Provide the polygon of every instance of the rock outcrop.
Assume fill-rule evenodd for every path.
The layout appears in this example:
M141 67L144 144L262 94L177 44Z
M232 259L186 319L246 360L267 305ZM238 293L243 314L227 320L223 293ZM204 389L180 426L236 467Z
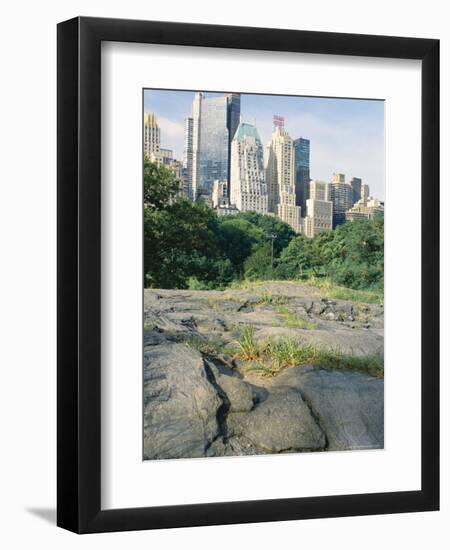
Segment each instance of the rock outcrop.
M336 450L374 449L383 447L383 381L358 373L328 370L313 366L289 368L264 387L248 383L227 367L220 369L203 359L200 353L183 344L168 343L154 346L145 352L144 389L144 459L171 458Z
M303 395L327 436L328 443L327 450L346 450L384 448L384 381L364 374L345 371L326 369L315 367L294 367L279 375L276 381L278 387L283 386L291 389L298 389Z
M144 454L145 458L166 458L199 457L205 455L205 451L219 433L218 412L223 403L216 389L209 381L203 360L199 353L182 344L167 343L145 348L144 359Z
M326 301L287 284L283 288L289 299L289 306L300 316L315 321L314 329L306 330L278 326L276 307L253 292L243 291L210 292L145 290L144 371L144 459L180 458L297 452L330 451L384 448L384 381L362 373L322 368L318 365L292 367L269 379L247 376L239 370L230 358L220 353L201 353L187 344L190 338L206 335L219 338L224 343L233 339L233 327L241 323L254 325L257 338L265 338L267 334L290 335L349 349L356 354L383 352L383 315L380 306L365 306L362 315L351 303Z

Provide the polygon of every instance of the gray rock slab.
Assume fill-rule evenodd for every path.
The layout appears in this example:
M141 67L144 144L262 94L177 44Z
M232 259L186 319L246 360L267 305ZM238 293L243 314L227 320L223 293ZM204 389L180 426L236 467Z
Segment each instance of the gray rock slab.
M250 412L242 414L229 414L228 419L228 433L238 438L243 437L256 447L270 453L276 453L292 451L315 451L324 449L326 441L325 435L312 416L310 410L299 392L294 389L285 388L281 391L275 388L270 391L267 398Z
M384 381L364 374L349 371L329 370L319 368L295 367L284 372L275 379L274 386L280 390L295 388L299 390L312 409L317 420L327 435L328 443L327 450L379 449L384 447Z
M216 369L215 374L215 380L217 384L223 391L229 403L228 412L248 412L254 407L253 393L250 385L242 380L242 379L235 376L220 374Z
M196 457L205 456L207 449L219 433L217 414L222 402L216 390L209 381L202 357L199 353L183 344L165 343L160 345L148 347L144 351L144 459L167 458Z

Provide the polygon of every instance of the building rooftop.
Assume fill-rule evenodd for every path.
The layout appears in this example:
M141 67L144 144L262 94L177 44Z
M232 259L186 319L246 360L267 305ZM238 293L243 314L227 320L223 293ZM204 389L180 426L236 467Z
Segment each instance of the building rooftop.
M261 142L259 134L255 126L251 124L241 122L235 134L234 139L241 140L247 137L252 137Z

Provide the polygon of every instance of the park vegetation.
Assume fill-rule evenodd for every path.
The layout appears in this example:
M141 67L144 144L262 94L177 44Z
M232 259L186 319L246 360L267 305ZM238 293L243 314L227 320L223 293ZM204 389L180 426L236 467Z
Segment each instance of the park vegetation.
M359 220L344 224L332 231L322 232L312 239L294 233L290 226L275 217L249 212L220 217L202 202L192 202L180 194L178 181L170 170L145 160L144 167L144 283L146 287L159 288L222 289L248 282L270 280L299 280L320 288L328 288L327 294L333 291L351 299L352 291L366 293L370 301L382 294L384 275L384 220ZM287 316L286 322L297 322Z
M361 372L377 378L384 378L384 358L380 355L368 355L362 356L346 353L339 349L333 349L317 343L313 343L290 337L275 337L262 341L255 338L255 328L251 325L239 326L238 336L234 342L224 345L223 341L213 335L198 337L191 337L186 340L186 344L211 360L224 353L238 363L241 370L253 373L263 377L272 377L277 375L285 369L296 366L303 366L315 364L325 368Z

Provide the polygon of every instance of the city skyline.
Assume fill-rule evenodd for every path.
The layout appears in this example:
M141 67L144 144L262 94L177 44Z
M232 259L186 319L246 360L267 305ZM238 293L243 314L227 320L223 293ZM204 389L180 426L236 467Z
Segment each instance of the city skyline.
M385 200L384 122L384 101L378 100L346 99L248 94L241 94L241 105L242 121L256 125L264 147L270 142L273 130L273 114L284 116L286 129L294 140L303 137L311 141L311 179L331 182L333 173L344 173L349 181L353 177L361 178L365 184L370 185L371 194L381 200ZM185 136L185 118L191 116L194 91L156 90L145 89L144 94L144 111L156 112L161 133L161 146L173 150L174 158L183 159ZM219 96L219 93L206 92L209 97Z

